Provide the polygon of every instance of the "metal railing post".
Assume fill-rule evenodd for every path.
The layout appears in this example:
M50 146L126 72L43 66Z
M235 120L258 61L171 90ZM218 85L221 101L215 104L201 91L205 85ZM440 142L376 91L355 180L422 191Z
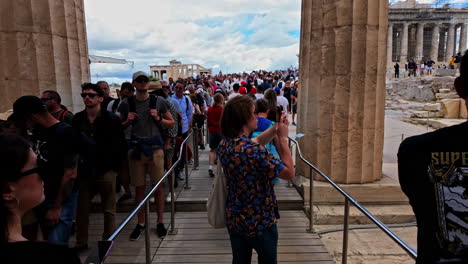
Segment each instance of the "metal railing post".
M175 182L175 176L174 171L171 171L171 178L170 176L172 188L171 195L171 227L169 233L170 235L174 235L178 233L177 232L175 228L175 186L174 188Z
M291 154L292 152L292 150L291 139L288 139L288 145L290 152ZM287 183L287 187L289 188L293 187L292 184L292 180L288 180Z
M151 262L151 254L150 230L149 223L150 223L149 219L150 215L149 204L149 199L145 204L145 246L146 260L146 264L150 264Z
M348 242L349 222L349 201L347 197L345 197L344 217L343 239L342 256L342 264L346 264L347 262L347 256Z
M193 170L197 170L196 169L198 166L198 139L200 131L199 131L198 127L195 127L193 130L194 132L192 140L193 146L193 161L194 159L193 166Z
M309 227L307 231L307 232L312 233L314 232L313 223L313 171L311 167L309 167L310 178L309 191Z
M189 185L188 174L188 144L187 144L183 147L185 147L185 153L184 157L185 161L184 163L185 175L185 184L184 189L190 189ZM197 133L193 133L192 136L195 134ZM192 131L196 131L195 129ZM193 137L192 140L194 140Z

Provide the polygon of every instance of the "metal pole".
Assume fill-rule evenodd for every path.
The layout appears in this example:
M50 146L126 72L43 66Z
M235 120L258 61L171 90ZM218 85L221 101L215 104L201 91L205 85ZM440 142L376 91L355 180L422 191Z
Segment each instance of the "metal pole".
M185 164L184 162L185 168L185 184L184 189L190 189L189 185L188 176L188 142L187 140L185 146L184 144L185 152L184 158L185 160ZM193 133L192 136L194 135ZM195 129L194 131L196 131Z
M146 264L150 264L151 262L151 253L150 236L150 232L149 223L150 223L149 219L150 215L149 210L149 199L145 204L145 246L146 260Z
M201 133L203 132L202 128L198 129L197 128L197 133L195 149L196 150L195 153L196 153L194 157L194 165L193 169L196 170L199 166L199 137L204 135Z
M196 169L198 165L197 163L198 157L197 159L198 153L198 134L199 132L198 127L195 127L194 130L193 139L192 137L193 149L193 160L194 158L193 166L193 170L195 170Z
M293 152L291 151L292 149L291 141L292 140L288 139L288 146L291 153ZM292 187L292 180L288 180L287 183L287 187L290 188Z
M313 171L311 167L309 167L310 178L309 191L309 227L307 231L307 232L312 233L314 232L313 223L313 183Z
M343 238L342 260L342 264L346 264L347 262L347 258L348 240L349 220L349 201L347 197L345 199L344 218Z
M405 140L404 139L404 134L401 134L401 141Z
M175 187L174 189L175 181L175 176L174 171L171 171L171 178L170 176L172 188L171 195L171 228L169 232L169 234L174 235L177 233L175 229Z

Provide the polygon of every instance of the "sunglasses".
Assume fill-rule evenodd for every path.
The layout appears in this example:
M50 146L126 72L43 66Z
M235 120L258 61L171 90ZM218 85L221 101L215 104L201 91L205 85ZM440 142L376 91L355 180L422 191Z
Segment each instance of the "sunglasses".
M170 89L170 87L168 86L162 86L162 88Z
M85 97L87 96L91 98L93 98L97 96L97 94L93 93L81 93L81 97L83 98L87 98Z
M41 98L41 101L44 102L55 99L50 97L44 97L46 98Z
M135 80L135 82L140 83L148 83L149 81L149 80L145 78L140 78L142 79L138 78Z
M36 167L36 168L31 169L21 173L17 176L19 176L18 178L24 177L29 175L37 173L39 174L40 170L40 169Z

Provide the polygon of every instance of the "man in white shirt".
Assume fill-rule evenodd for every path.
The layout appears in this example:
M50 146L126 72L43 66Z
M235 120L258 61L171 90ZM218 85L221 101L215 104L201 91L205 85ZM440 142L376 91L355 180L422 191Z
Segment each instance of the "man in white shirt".
M276 86L275 91L277 95L277 105L282 107L283 111L283 113L288 114L288 101L285 97L281 95L281 90L278 86L277 88Z

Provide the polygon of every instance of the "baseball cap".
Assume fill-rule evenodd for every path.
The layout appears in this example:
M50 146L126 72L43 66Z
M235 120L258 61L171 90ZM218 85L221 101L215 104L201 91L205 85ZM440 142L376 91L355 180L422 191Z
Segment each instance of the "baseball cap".
M45 105L41 100L41 99L35 96L29 95L25 96L23 96L17 99L13 104L13 114L7 119L12 120L18 120L29 117L29 116L33 114L47 112L47 109Z
M247 91L245 87L241 86L239 89L239 94L247 94Z
M133 72L132 82L136 80L134 79L136 79L141 76L144 76L149 79L148 75L144 72L142 71L138 71L134 73Z
M277 87L274 89L277 94L279 94L281 91L282 90L278 87Z

